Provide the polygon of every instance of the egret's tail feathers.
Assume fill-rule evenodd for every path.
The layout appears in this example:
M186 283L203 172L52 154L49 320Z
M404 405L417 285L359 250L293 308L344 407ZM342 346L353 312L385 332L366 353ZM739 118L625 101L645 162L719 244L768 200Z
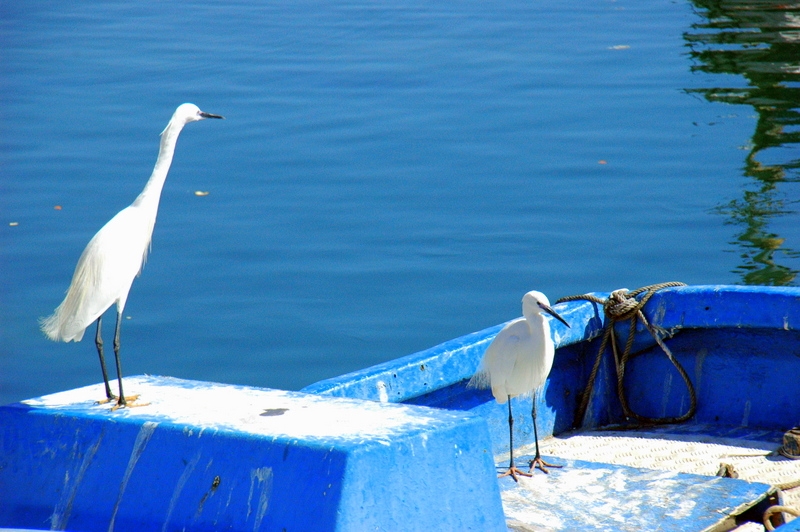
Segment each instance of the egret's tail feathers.
M60 337L58 321L58 316L56 312L50 316L45 318L40 318L39 321L40 328L45 335L51 340L55 341L59 341Z
M495 385L492 385L491 375L487 368L481 367L473 376L467 384L467 388L486 389L491 388L493 397L501 404L503 404L508 400L509 396L506 391L504 384L495 383Z
M491 387L491 382L489 373L485 369L481 369L475 373L468 383L466 387L471 388L486 389Z
M85 326L79 329L75 325L74 319L64 322L60 314L61 306L50 316L40 319L40 328L49 339L55 341L62 341L66 342L73 341L77 342L81 340L85 330Z

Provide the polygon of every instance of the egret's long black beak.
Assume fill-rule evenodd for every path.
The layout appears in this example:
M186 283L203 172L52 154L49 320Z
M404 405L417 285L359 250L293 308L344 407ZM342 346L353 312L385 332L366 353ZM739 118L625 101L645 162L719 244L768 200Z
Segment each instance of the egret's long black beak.
M200 114L201 117L206 118L223 119L226 117L219 115L213 114L201 111Z
M570 325L557 313L549 306L545 304L540 302L538 304L541 309L548 313L552 316L557 319L570 329Z

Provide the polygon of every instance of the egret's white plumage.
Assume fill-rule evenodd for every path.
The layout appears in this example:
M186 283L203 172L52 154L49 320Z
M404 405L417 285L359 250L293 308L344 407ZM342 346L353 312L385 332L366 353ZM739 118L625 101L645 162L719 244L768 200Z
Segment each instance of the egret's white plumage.
M536 456L532 462L532 468L535 464L546 473L545 464L540 457L538 447L538 438L536 434L535 393L544 383L552 368L555 350L548 319L544 314L549 314L569 327L568 323L551 308L548 298L539 291L531 291L522 296L522 317L514 320L505 325L486 350L479 369L470 382L470 386L492 389L492 393L497 402L502 404L514 397L534 393L532 413L536 446ZM513 450L513 419L509 403L510 465L507 474L515 479L518 474L527 475L514 467Z
M511 397L531 393L542 385L551 371L555 349L551 336L549 321L542 312L549 312L539 305L550 307L548 298L540 292L532 291L525 294L522 300L523 316L510 322L499 332L485 352L479 371L474 378L476 383L480 381L482 387L491 387L493 395L498 402L503 404Z
M119 322L134 278L140 273L148 253L162 189L171 165L178 136L186 124L208 118L224 118L201 111L195 104L185 103L178 107L161 135L159 154L153 171L143 190L131 205L119 212L96 233L84 250L79 259L65 298L52 315L41 321L41 329L52 341L81 341L87 327L94 322L98 321L97 346L101 361L108 398L112 398L108 384L102 350L102 341L99 334L102 314L115 303L117 311L117 328L115 338L115 352L119 371ZM118 405L125 405L122 389L121 376L118 371L120 393Z

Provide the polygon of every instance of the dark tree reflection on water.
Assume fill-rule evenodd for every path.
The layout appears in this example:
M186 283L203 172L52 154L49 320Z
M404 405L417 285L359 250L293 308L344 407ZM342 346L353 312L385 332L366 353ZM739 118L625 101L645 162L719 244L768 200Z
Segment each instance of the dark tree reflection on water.
M684 35L695 63L692 70L710 73L741 75L748 83L745 88L721 87L688 90L701 94L709 101L752 106L757 114L757 123L744 164L743 173L754 180L741 197L719 206L717 211L729 218L729 223L742 227L734 243L741 254L742 264L733 271L741 274L744 284L784 285L795 284L798 271L778 263L782 257L800 258L800 252L786 247L784 238L770 230L770 220L794 212L799 200L786 194L785 183L800 183L800 47L800 2L692 0L704 22L695 25Z

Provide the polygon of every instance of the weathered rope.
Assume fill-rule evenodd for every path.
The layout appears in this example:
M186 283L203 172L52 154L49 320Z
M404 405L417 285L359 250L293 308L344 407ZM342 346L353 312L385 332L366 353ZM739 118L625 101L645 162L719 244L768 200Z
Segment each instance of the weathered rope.
M575 421L576 425L582 422L586 411L603 354L610 340L613 352L617 375L617 392L625 416L646 424L663 424L678 423L688 420L695 414L697 403L695 391L687 373L661 339L662 332L648 322L641 310L653 295L661 289L687 285L679 282L668 282L643 287L633 291L622 289L612 292L606 300L589 294L570 296L559 299L557 303L568 301L585 300L602 304L607 318L602 341L579 406ZM641 321L678 371L685 383L689 392L691 403L687 412L677 417L652 418L638 414L629 407L625 393L623 381L627 363L634 340L637 319ZM617 322L626 320L630 321L630 330L624 351L620 357L614 327ZM645 294L638 300L640 294Z
M800 517L800 510L791 507L785 506L777 505L769 507L764 513L763 516L763 520L764 526L767 531L773 531L775 530L774 526L771 521L771 517L775 514L780 513L787 513L796 517Z

